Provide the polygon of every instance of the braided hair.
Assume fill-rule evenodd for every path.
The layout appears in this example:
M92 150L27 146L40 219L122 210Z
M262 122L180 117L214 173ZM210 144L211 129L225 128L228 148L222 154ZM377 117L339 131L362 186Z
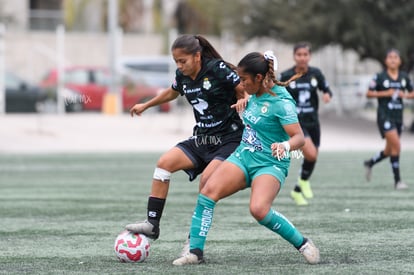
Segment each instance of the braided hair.
M264 76L264 81L272 80L276 85L283 86L287 86L291 82L299 78L304 74L300 73L297 73L288 80L283 82L276 79L275 72L275 65L277 61L275 56L271 52L267 52L264 54L257 52L252 52L248 54L239 62L238 67L243 69L247 73L253 75L260 74Z

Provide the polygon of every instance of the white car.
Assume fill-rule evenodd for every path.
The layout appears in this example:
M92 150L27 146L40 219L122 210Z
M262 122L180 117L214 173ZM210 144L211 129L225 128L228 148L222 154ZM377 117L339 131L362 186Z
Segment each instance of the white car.
M164 88L170 87L174 79L175 71L176 67L174 62L171 56L124 56L119 58L118 65L118 70L120 74L124 80L131 81L135 83L140 83L149 86Z

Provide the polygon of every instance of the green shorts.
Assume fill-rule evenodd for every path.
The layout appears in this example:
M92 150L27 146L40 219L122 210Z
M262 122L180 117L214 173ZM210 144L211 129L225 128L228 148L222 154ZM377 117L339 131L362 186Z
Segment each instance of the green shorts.
M255 177L262 175L270 175L276 178L279 182L282 187L283 185L288 173L288 169L290 161L286 160L282 162L272 157L263 156L263 153L259 152L251 152L248 150L242 150L239 146L226 160L236 165L244 172L246 180L246 187L251 187L251 183Z

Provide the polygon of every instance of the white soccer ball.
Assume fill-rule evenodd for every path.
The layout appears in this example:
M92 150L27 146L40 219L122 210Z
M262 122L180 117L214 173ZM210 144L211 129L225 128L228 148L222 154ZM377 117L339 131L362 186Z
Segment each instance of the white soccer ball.
M114 247L117 258L122 262L143 262L149 256L150 244L149 240L144 234L133 233L129 231L125 230L119 234L115 241Z

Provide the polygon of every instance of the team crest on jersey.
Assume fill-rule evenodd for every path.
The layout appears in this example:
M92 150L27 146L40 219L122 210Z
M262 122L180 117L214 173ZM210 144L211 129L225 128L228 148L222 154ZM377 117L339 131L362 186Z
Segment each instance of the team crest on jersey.
M384 88L389 88L390 86L390 81L388 80L384 80L383 85Z
M204 78L203 87L204 89L209 90L211 87L212 86L208 78Z
M269 103L265 102L267 103L264 103L264 105L261 109L261 111L263 114L267 112L268 110Z
M316 87L318 84L318 82L316 78L314 77L312 77L311 82L310 82L313 87Z
M296 87L296 81L293 81L289 83L289 87L292 89L295 89Z
M407 84L405 79L402 79L401 81L401 85L404 89L405 88Z

